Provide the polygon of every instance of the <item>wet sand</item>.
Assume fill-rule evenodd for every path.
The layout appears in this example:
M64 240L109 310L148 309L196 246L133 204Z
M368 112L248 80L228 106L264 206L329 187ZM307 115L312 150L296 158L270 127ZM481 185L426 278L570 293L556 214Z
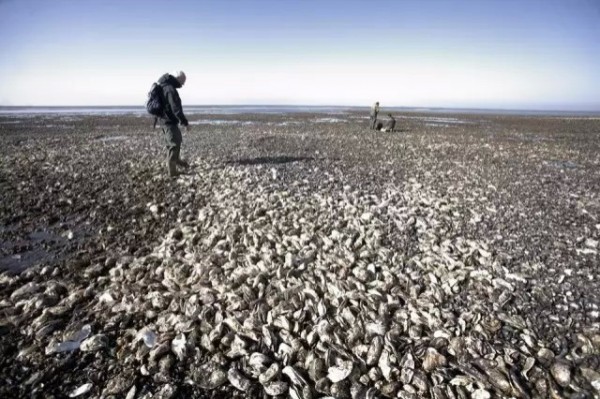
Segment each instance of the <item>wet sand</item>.
M137 369L120 361L118 340L126 329L139 329L143 323L136 320L120 320L118 328L104 329L105 318L90 311L98 293L86 291L90 279L108 276L110 266L124 258L135 259L150 255L182 221L214 203L220 182L206 182L206 175L217 180L224 170L276 181L278 189L300 187L308 198L314 193L351 191L383 197L386 190L410 190L414 199L427 192L427 201L453 207L448 228L431 227L434 242L470 240L487 249L491 273L512 287L504 312L527 320L527 330L556 355L570 363L579 388L555 386L563 395L592 391L579 370L600 368L600 196L600 118L496 115L451 115L408 113L396 115L398 131L389 134L368 130L368 118L358 112L342 114L290 114L190 115L190 131L183 131L183 157L194 164L187 174L175 179L167 178L160 130L152 131L150 117L126 116L0 116L0 269L0 365L1 397L61 397L90 380L93 386L89 397L99 397L109 382L125 368ZM46 355L44 349L59 338L75 322L91 324L94 331L105 331L108 347L97 353L80 352ZM28 304L13 292L30 282L55 281L64 286L55 303ZM50 332L39 335L25 328L49 306L55 306L74 293L79 298L69 302L69 311ZM226 385L211 392L183 383L188 376L189 364L176 366L170 377L179 395L230 395ZM407 264L419 253L418 240L406 229L389 235L390 245ZM497 286L487 292L462 292L461 303L489 311L503 289ZM165 383L132 372L139 392L157 392ZM591 341L593 350L575 359L570 354L579 343L578 333ZM519 331L504 335L499 331L492 340L519 340ZM236 189L255 190L264 189L242 179ZM535 384L525 381L526 389L535 396ZM102 265L96 274L83 273L96 265ZM507 395L492 385L489 390L499 395ZM415 205L427 210L429 205L416 201ZM425 290L429 280L421 281Z

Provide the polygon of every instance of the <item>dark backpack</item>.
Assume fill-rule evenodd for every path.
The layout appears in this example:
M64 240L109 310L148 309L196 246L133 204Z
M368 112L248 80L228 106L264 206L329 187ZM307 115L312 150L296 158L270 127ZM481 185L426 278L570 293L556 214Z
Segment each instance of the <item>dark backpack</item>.
M157 118L163 116L165 111L164 102L164 94L161 86L154 82L148 94L148 98L146 102L146 108L148 113L155 116L154 127L156 126Z

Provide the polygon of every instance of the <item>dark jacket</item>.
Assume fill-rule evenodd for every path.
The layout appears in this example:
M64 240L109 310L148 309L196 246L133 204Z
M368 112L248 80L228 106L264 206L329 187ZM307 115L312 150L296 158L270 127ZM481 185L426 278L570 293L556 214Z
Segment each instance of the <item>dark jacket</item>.
M175 124L179 123L184 126L188 126L188 122L183 112L181 100L176 89L180 88L181 85L174 76L167 73L160 78L157 83L162 87L165 101L165 112L162 119L163 123Z
M388 120L384 129L390 132L393 132L395 128L396 122L392 115L388 115L390 119Z

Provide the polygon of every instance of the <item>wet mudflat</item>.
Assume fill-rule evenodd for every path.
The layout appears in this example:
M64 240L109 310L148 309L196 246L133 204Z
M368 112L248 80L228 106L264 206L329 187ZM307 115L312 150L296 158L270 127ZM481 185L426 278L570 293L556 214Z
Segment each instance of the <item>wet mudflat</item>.
M600 217L600 119L590 118L417 114L397 115L399 132L380 133L367 130L368 119L359 114L293 114L190 115L191 130L184 134L183 154L193 164L187 174L175 179L166 178L161 137L148 119L136 116L1 116L0 121L0 374L1 397L264 397L335 398L592 397L600 395Z

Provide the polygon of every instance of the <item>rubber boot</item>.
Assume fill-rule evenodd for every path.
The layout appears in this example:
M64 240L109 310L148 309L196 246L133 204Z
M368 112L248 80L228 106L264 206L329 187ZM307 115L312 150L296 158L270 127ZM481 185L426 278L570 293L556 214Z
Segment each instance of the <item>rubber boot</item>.
M168 160L168 167L169 175L170 177L174 177L178 176L177 168L176 167L176 162L171 160Z

